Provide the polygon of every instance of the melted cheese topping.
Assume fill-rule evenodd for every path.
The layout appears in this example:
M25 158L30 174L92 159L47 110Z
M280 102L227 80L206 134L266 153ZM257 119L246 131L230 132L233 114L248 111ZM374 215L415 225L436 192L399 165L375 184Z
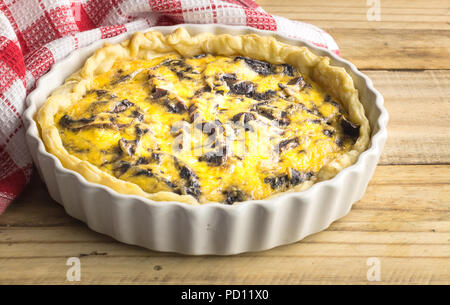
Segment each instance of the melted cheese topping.
M96 77L91 88L83 98L55 116L65 149L71 154L118 178L137 184L146 192L170 191L194 196L201 202L222 202L230 204L237 201L264 198L274 193L284 191L308 181L314 181L317 174L324 165L350 150L359 134L359 127L346 119L342 107L316 84L287 64L277 65L244 57L223 57L203 54L192 58L182 58L177 55L168 55L148 60L119 61L107 72Z

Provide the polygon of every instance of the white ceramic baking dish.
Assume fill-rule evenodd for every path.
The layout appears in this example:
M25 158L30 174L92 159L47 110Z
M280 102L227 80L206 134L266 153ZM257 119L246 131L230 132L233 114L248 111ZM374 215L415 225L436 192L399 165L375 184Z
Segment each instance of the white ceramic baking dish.
M283 194L273 199L248 201L237 205L227 205L214 203L196 206L175 202L156 202L137 196L120 194L107 187L89 182L78 173L64 168L56 157L48 153L38 133L38 129L33 117L35 113L54 89L61 85L69 75L81 68L86 58L106 42L117 43L129 37L133 33L128 33L112 38L98 41L87 47L78 50L54 65L50 72L40 78L35 89L27 98L28 107L24 115L24 122L27 130L26 135L30 151L41 176L45 182L52 198L63 205L68 214L83 221L93 230L110 236L122 242L142 246L154 250L176 252L195 255L206 254L224 255L263 250L298 241L306 236L325 229L334 221L346 215L350 210L352 205L362 197L376 166L387 137L386 126L389 117L383 105L383 97L373 86L372 81L358 70L354 65L324 49L305 42L246 27L236 27L217 25L180 25L167 27L155 27L151 29L167 34L179 26L183 26L192 34L203 32L238 34L256 33L260 35L273 35L281 41L294 45L308 46L317 55L330 57L333 65L344 67L353 79L372 129L370 147L362 153L356 163L342 171L333 179L317 183L307 190L302 192Z

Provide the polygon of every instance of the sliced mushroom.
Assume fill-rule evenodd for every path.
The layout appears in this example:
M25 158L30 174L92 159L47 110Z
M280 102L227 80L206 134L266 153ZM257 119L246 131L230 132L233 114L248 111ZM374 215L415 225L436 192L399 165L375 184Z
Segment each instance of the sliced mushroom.
M340 123L343 129L344 134L345 134L353 138L355 138L359 137L359 133L360 127L358 124L353 123L345 118L346 117L342 116L341 117Z
M227 204L231 205L236 202L240 202L246 200L246 196L247 197L244 192L240 190L236 187L231 187L231 188L223 192L223 193L225 197L224 203Z
M299 144L298 138L293 138L285 140L284 140L280 142L277 146L279 153L281 153L287 150L293 149L294 148L298 146Z
M247 57L239 56L238 56L233 60L238 61L236 60L241 60L245 62L253 71L263 76L273 74L273 69L271 64L265 61L258 60Z
M116 104L113 109L113 110L110 111L110 113L119 113L123 112L129 108L135 105L133 103L126 99L125 99L116 103Z

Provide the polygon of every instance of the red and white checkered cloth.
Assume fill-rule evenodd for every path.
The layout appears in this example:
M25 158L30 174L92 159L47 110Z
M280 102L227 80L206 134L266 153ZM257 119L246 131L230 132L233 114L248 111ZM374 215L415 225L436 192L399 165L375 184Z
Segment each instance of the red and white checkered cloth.
M30 0L0 0L0 214L4 211L11 201L18 196L28 181L32 171L32 161L26 145L22 115L25 105L25 97L34 87L36 80L50 69L52 65L73 51L100 39L114 36L129 31L134 31L158 25L170 25L184 23L218 23L232 25L245 25L260 29L272 31L295 38L301 38L339 54L338 48L332 37L321 29L311 25L268 14L252 0Z

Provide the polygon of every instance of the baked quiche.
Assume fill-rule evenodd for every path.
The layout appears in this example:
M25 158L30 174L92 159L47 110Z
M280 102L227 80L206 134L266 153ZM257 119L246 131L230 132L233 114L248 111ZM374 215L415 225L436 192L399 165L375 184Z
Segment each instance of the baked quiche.
M330 179L343 169L356 162L357 158L368 147L370 128L352 79L343 68L331 66L329 58L316 56L308 48L284 44L272 37L263 37L255 34L238 36L203 33L192 37L183 27L166 36L158 32L136 33L130 39L118 44L106 44L87 59L82 69L67 79L63 85L53 92L39 111L36 117L46 149L60 160L63 166L79 173L89 181L107 186L122 194L133 194L160 201L174 201L196 204L215 202L226 204L268 198L286 192L302 191L319 181Z

